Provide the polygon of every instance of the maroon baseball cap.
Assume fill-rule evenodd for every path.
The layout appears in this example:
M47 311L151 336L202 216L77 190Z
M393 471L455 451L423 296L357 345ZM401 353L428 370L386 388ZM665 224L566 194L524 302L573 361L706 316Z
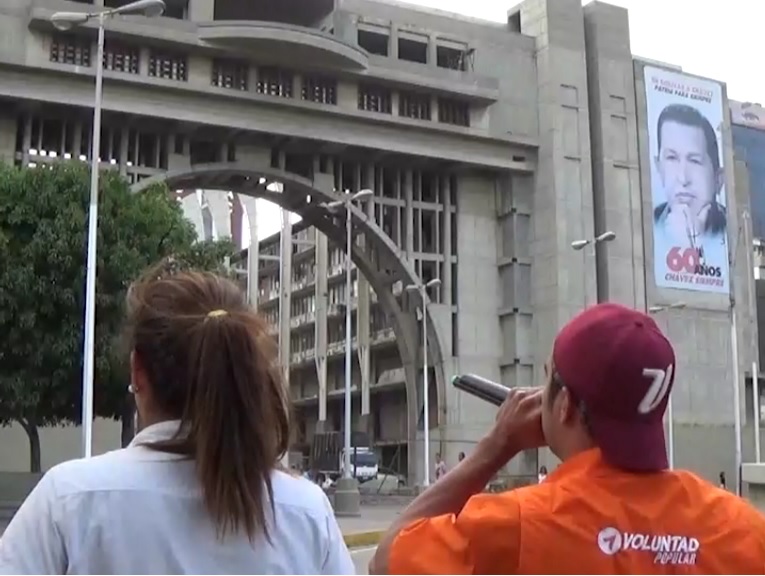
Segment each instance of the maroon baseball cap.
M658 471L668 468L663 419L675 376L675 355L672 346L651 317L644 313L614 303L606 303L590 307L576 316L558 333L553 348L553 365L563 384L577 401L583 403L593 440L602 451L604 459L616 467L637 471Z

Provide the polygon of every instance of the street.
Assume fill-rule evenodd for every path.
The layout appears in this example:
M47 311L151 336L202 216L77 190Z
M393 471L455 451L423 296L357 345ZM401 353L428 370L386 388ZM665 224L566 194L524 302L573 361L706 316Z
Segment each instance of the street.
M366 548L351 549L351 553L356 570L356 574L361 574L363 575L368 574L367 567L377 547L364 547Z

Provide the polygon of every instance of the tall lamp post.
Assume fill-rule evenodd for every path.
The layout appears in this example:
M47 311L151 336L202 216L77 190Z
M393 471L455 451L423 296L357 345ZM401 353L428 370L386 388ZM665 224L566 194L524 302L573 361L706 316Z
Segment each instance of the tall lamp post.
M423 411L424 443L423 458L424 468L423 487L428 487L430 483L429 424L429 393L427 331L427 304L428 300L427 291L432 288L440 286L442 281L438 278L435 278L423 284L411 284L406 286L406 290L412 292L418 292L421 299L423 351Z
M754 244L750 210L744 210L742 214L743 237L746 248L747 275L748 279L747 286L751 333L751 364L752 384L753 406L754 410L753 421L755 441L755 463L761 463L761 450L760 433L761 405L759 383L759 359L758 338L754 337L757 329L756 300L756 282L753 250Z
M593 255L598 244L612 241L616 239L616 233L612 231L607 231L591 239L583 239L577 240L571 243L572 249L576 251L583 251L586 247L591 245L593 248ZM586 274L583 273L583 282L584 304L587 308L587 291Z
M670 393L668 400L666 416L668 424L667 425L668 434L667 441L668 447L667 447L669 466L670 470L674 470L674 426L673 405L672 394ZM686 308L686 304L682 302L677 302L669 305L658 305L649 307L647 312L651 315L659 314L667 310Z
M355 476L352 471L351 455L352 451L351 435L352 421L352 400L351 396L352 374L352 308L351 304L352 284L352 249L353 245L352 222L352 204L373 196L374 192L369 189L363 189L353 194L349 193L341 200L328 203L324 205L327 210L334 213L345 210L346 216L346 297L345 352L344 455L342 477L338 482L335 498L335 514L342 516L355 516L360 514L360 496Z
M93 129L92 136L90 200L89 204L84 327L82 390L82 456L88 459L92 454L93 388L94 372L94 350L96 291L98 200L101 122L105 23L107 19L123 14L142 14L148 17L160 16L164 11L165 3L161 0L138 0L117 8L94 12L56 12L51 17L51 23L59 30L65 31L93 20L98 21L98 41Z

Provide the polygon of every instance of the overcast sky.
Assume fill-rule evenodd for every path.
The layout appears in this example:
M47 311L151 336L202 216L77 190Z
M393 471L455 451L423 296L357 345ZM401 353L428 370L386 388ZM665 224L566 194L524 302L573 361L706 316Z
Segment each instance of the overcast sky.
M713 0L610 0L609 3L629 9L631 50L634 55L679 65L687 72L727 82L729 98L765 104L765 73L760 65L765 59L763 36L765 32L765 0ZM474 17L500 22L506 21L507 10L519 2L494 0L414 0L410 3ZM278 207L261 200L258 212L258 227L261 239L279 230Z

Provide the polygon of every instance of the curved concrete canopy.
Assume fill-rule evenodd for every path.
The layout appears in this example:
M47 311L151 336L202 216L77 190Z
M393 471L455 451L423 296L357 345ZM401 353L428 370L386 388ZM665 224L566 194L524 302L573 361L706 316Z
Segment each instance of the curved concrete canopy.
M342 195L320 188L312 181L278 169L253 167L253 162L234 162L196 165L186 170L168 172L139 182L131 188L133 192L140 192L156 184L165 183L171 190L192 189L223 190L264 199L299 215L338 245L344 248L346 243L345 216L337 217L322 207L323 203L342 199ZM416 482L417 465L416 435L419 407L417 390L418 374L421 368L418 358L419 347L417 325L412 314L403 310L391 291L392 283L402 281L403 285L419 284L421 280L393 242L363 211L354 206L352 210L353 232L365 234L365 247L354 244L351 259L374 289L382 306L391 317L399 351L406 376L408 447L408 468L410 484ZM446 416L446 383L442 343L428 306L426 320L431 364L435 369L440 430L444 427ZM266 189L274 182L282 183L282 193Z
M334 36L315 29L274 22L229 20L200 23L198 27L198 35L200 39L211 44L220 45L239 51L267 54L269 60L283 64L294 64L294 62L311 62L313 66L322 69L366 70L368 66L368 54L357 46L345 42Z

